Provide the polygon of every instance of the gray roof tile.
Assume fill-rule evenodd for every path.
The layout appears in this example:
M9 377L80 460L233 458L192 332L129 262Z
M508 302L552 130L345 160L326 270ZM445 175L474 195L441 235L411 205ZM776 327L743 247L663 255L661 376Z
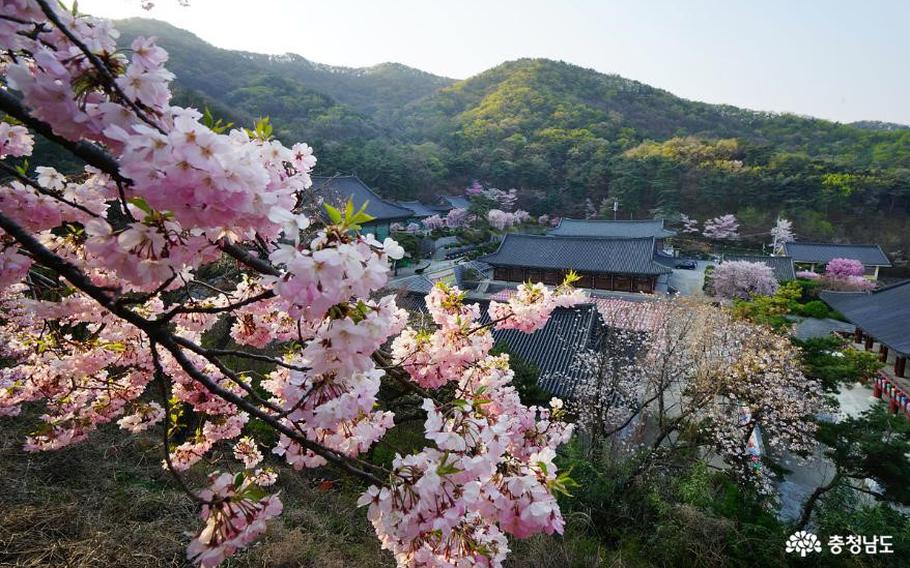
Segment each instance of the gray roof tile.
M675 232L664 227L664 221L660 219L642 220L594 220L563 218L557 227L551 230L548 234L560 236L581 236L627 238L653 237L659 239L674 236Z
M495 253L477 259L495 266L512 266L547 269L575 270L580 272L597 273L653 275L673 272L654 261L654 238L621 239L607 238L547 236L516 234L507 234Z
M411 210L415 217L421 218L430 217L439 213L438 211L431 208L431 206L426 205L419 201L398 201L396 205Z
M413 216L413 212L409 209L385 200L378 195L356 176L312 176L313 186L315 192L334 205L342 204L351 198L356 208L368 203L366 212L378 221L406 219Z
M822 291L820 296L828 305L842 314L852 323L895 351L905 355L910 355L910 280L870 293Z
M801 242L786 242L784 251L793 258L794 262L803 263L826 263L835 258L845 258L857 260L868 266L892 266L885 254L877 244L848 244Z

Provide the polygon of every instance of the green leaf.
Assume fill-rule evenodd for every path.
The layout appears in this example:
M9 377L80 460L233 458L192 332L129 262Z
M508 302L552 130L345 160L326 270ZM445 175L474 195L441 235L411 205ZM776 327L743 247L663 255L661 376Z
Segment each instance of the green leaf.
M255 137L263 141L267 141L272 137L273 129L269 117L262 117L257 120L254 131Z
M324 207L329 217L333 224L340 224L343 218L341 212L336 208L326 203L325 202Z
M155 211L150 207L144 199L140 197L134 197L129 199L128 198L128 202L133 205L140 209L147 214L150 215Z

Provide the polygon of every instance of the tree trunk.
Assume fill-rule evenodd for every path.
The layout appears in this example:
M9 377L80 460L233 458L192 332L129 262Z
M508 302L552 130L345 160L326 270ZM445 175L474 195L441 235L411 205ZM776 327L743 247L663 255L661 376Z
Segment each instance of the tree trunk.
M810 520L814 509L821 496L832 489L839 483L842 478L842 473L838 470L830 482L826 485L817 487L810 496L803 508L798 524L798 530L804 530Z

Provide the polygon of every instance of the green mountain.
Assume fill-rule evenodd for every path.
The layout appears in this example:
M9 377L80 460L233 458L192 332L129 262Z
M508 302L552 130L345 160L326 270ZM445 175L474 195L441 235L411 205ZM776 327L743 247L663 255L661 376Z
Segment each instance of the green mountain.
M137 35L155 35L172 56L168 67L177 74L178 102L210 107L217 114L244 124L268 114L285 141L305 140L316 147L321 172L353 171L392 197L419 197L459 190L475 178L500 187L519 187L523 206L535 213L575 215L618 198L623 216L687 214L701 218L734 211L757 239L779 213L794 218L800 238L877 240L892 250L910 248L910 128L870 120L849 125L809 117L754 111L687 100L639 82L552 60L524 59L508 62L465 80L458 82L393 63L358 69L320 65L297 55L271 56L216 48L187 32L154 20L132 19L116 23L126 41Z

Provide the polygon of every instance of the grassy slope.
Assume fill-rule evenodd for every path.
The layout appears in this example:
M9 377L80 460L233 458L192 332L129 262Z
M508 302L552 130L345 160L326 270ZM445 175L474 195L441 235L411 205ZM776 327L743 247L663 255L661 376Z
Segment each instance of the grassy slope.
M185 533L200 527L192 501L178 489L170 476L160 466L161 451L158 440L148 437L125 436L114 427L108 427L85 443L55 453L25 454L20 447L27 428L24 419L6 420L0 430L0 551L0 566L26 566L158 567L187 565L184 550L189 538ZM298 566L330 567L353 566L376 567L394 565L390 555L382 551L362 510L354 507L359 488L337 484L331 491L318 489L324 472L298 472L281 467L279 483L286 513L270 526L268 535L261 543L226 564L233 567ZM193 487L202 482L198 475L189 477Z
M189 532L200 528L194 505L160 466L160 441L150 436L128 436L110 425L83 443L59 452L28 454L20 449L30 421L25 419L5 419L0 432L0 558L0 566L36 567L82 566L148 568L186 566L185 551ZM381 548L363 510L354 506L361 488L335 476L333 490L319 489L320 482L334 474L324 471L295 472L268 455L265 460L279 469L279 488L286 511L276 522L271 523L266 538L224 565L233 568L276 567L394 567L393 557ZM554 568L566 566L589 567L601 565L606 552L596 543L574 536L568 538L544 536L513 542L508 566ZM193 487L203 484L200 474L190 474L188 480Z

